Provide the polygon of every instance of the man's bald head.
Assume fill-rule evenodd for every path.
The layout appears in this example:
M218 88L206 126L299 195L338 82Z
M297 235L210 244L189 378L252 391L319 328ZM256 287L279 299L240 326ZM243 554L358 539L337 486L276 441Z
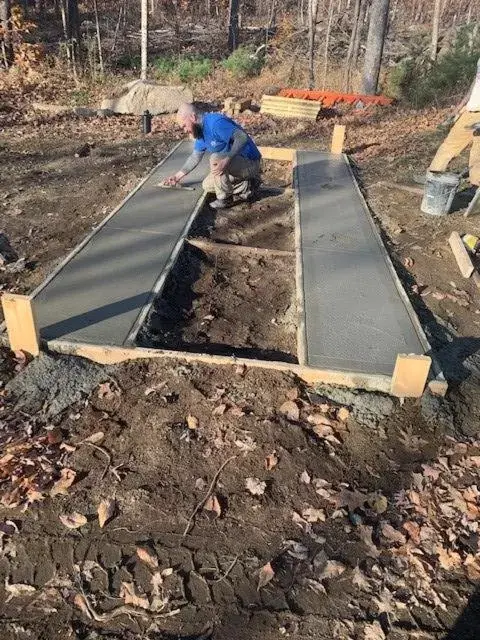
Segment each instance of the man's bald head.
M176 117L177 123L182 127L185 132L190 134L195 135L199 119L198 117L199 113L193 104L185 102L180 105Z

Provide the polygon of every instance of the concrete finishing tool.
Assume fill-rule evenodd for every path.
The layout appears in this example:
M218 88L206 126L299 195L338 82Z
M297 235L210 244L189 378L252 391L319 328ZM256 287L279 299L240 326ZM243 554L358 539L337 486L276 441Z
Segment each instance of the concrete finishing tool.
M195 189L196 188L187 186L179 185L171 185L161 182L156 185L161 188L172 189L181 190L194 191Z

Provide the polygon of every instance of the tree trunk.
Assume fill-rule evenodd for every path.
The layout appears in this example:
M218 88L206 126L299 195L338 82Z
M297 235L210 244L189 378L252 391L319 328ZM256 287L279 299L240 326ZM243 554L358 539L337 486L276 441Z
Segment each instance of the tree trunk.
M360 20L361 0L355 0L355 3L353 13L353 22L347 54L343 82L343 90L347 93L350 89L350 81L354 49L358 30L361 29Z
M43 14L44 8L44 0L35 0L35 12L37 16L41 16Z
M315 83L314 58L315 50L316 23L317 19L318 5L318 0L308 0L308 24L309 34L308 32L309 42L308 52L309 60L309 89L314 89Z
M94 8L96 27L96 32L98 48L99 63L101 75L104 76L104 67L102 47L99 19L98 11L97 0L93 0L94 4Z
M78 5L78 0L66 0L67 8L67 39L71 41L76 41L76 45L78 46L80 42L80 19Z
M141 5L141 79L146 81L147 77L148 55L148 0L142 0Z
M389 0L373 0L370 10L370 16L362 83L362 90L364 94L375 94L377 90L385 38L387 30L389 7Z
M239 8L240 3L239 0L230 0L229 5L229 12L228 35L228 49L231 53L238 47L239 35L239 24L238 20Z
M2 62L7 69L13 62L13 48L11 34L11 25L10 21L11 17L11 9L10 0L0 0L0 24L2 31L1 46Z
M435 0L433 20L432 26L431 43L430 58L434 63L437 58L438 43L439 31L439 27L441 11L441 0Z
M329 4L328 15L328 19L326 32L325 39L324 62L323 76L322 83L322 89L325 90L326 86L326 81L328 65L328 54L330 39L331 29L333 18L333 0L330 0Z

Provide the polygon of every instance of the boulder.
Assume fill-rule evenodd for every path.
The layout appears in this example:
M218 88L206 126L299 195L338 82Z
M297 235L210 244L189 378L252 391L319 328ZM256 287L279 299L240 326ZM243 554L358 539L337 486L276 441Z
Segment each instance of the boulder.
M183 86L171 86L159 85L155 83L141 80L136 80L124 86L119 96L114 98L104 99L101 105L101 110L109 109L116 113L125 114L142 115L146 109L153 115L172 113L176 112L180 104L184 102L193 102L193 95L191 90Z

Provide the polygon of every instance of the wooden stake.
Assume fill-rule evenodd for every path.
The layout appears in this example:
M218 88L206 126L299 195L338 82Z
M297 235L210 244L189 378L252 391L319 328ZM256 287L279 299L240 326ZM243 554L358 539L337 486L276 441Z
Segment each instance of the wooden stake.
M428 356L398 354L392 380L390 393L394 396L399 397L419 397L423 394L426 384L431 365L431 358Z
M458 232L453 231L449 239L449 243L453 252L459 268L464 278L470 278L470 277L474 271L474 265L473 265L467 250Z
M23 351L33 356L39 355L39 341L34 312L32 304L32 298L29 296L4 293L1 299L10 346L13 351Z
M331 145L331 154L342 154L343 150L346 129L345 125L335 125L334 128Z
M262 147L258 147L263 159L267 160L288 161L293 161L294 157L295 150L294 149L279 147Z

